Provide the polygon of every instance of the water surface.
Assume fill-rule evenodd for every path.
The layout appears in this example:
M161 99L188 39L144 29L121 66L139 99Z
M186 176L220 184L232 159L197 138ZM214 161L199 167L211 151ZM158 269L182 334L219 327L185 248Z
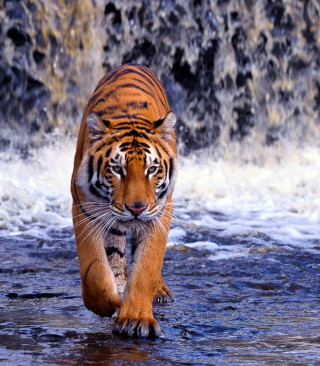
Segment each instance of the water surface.
M317 364L320 353L320 295L320 252L316 250L304 251L269 244L264 246L245 244L248 253L244 256L212 260L212 250L193 248L180 244L168 246L163 269L164 279L175 294L175 301L171 304L159 304L154 307L154 314L160 323L162 330L161 336L155 340L130 339L113 335L112 331L115 318L101 318L86 310L80 297L80 282L76 250L74 240L70 238L70 230L66 230L50 241L25 237L1 239L0 292L0 357L1 363L8 365L60 365L115 364L119 365L160 364L272 365L308 365ZM220 245L232 247L238 240L211 236L211 240ZM189 229L195 237L211 235L198 229Z
M72 229L70 183L75 145L75 140L58 137L41 149L30 151L28 157L9 151L0 152L0 362L5 365L159 364L274 365L316 365L320 356L319 286L320 282L320 154L318 148L310 146L264 151L264 159L254 162L231 158L217 158L204 150L179 159L179 176L174 197L174 217L169 236L163 271L165 280L174 293L175 303L154 306L154 314L163 329L161 335L157 340L126 339L111 334L115 318L101 318L86 310L82 303L77 253Z

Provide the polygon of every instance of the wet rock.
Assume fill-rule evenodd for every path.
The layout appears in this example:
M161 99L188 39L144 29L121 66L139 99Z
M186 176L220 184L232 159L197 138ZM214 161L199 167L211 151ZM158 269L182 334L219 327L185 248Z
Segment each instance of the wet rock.
M4 1L4 6L0 11L0 125L4 137L19 146L23 140L31 144L40 144L43 140L43 134L53 130L56 126L63 132L75 133L85 105L91 94L97 80L103 74L101 53L102 47L96 22L100 10L95 1L88 0L79 6L75 0L66 2L37 0L32 2L12 1Z
M62 342L66 340L66 337L62 335L56 334L43 334L38 337L39 342Z
M104 1L86 0L80 3L72 0L61 3L57 1L36 0L32 3L8 0L1 12L0 57L0 124L24 132L24 138L30 142L41 141L42 134L58 127L65 132L76 133L84 107L98 80L103 74L124 63L134 62L148 65L164 84L172 108L178 118L177 138L185 144L184 152L210 146L222 154L233 144L275 145L286 139L302 142L307 139L316 139L319 134L320 37L319 32L320 15L316 0L290 2L262 0L254 1L173 1L169 0L136 2L132 0L124 2L120 0Z

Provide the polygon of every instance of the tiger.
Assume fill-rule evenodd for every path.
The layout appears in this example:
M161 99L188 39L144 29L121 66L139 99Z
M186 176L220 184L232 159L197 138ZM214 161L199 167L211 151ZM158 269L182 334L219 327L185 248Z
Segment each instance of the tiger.
M85 109L78 135L71 185L71 191L73 199L72 213L81 279L82 298L86 308L101 316L111 316L117 311L113 332L131 337L158 337L161 331L160 325L153 315L153 303L165 303L174 301L172 292L164 282L161 272L172 215L173 207L172 196L177 176L177 152L175 132L176 116L170 108L164 88L154 73L145 66L137 64L125 64L107 73L99 82ZM125 254L126 238L131 238L131 264L128 270Z

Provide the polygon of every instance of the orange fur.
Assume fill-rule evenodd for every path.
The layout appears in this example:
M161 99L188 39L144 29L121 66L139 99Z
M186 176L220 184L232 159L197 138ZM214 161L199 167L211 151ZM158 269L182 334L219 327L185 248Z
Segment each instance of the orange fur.
M146 67L139 65L124 65L107 74L99 83L85 110L79 133L71 186L73 201L73 218L82 284L82 295L85 306L97 314L109 316L119 309L114 332L146 337L151 334L158 335L160 328L152 313L152 301L165 302L173 300L172 294L162 279L161 270L172 213L172 194L176 177L177 154L174 129L175 117L171 111L162 85L153 73ZM125 257L125 234L132 235L132 268L128 275Z

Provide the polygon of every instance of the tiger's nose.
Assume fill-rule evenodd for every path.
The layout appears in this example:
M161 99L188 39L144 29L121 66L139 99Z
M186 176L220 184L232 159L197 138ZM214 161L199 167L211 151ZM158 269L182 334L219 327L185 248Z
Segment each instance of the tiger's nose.
M132 206L127 206L126 204L126 208L135 216L137 216L141 214L147 207L139 201L138 202L134 202L136 203Z

